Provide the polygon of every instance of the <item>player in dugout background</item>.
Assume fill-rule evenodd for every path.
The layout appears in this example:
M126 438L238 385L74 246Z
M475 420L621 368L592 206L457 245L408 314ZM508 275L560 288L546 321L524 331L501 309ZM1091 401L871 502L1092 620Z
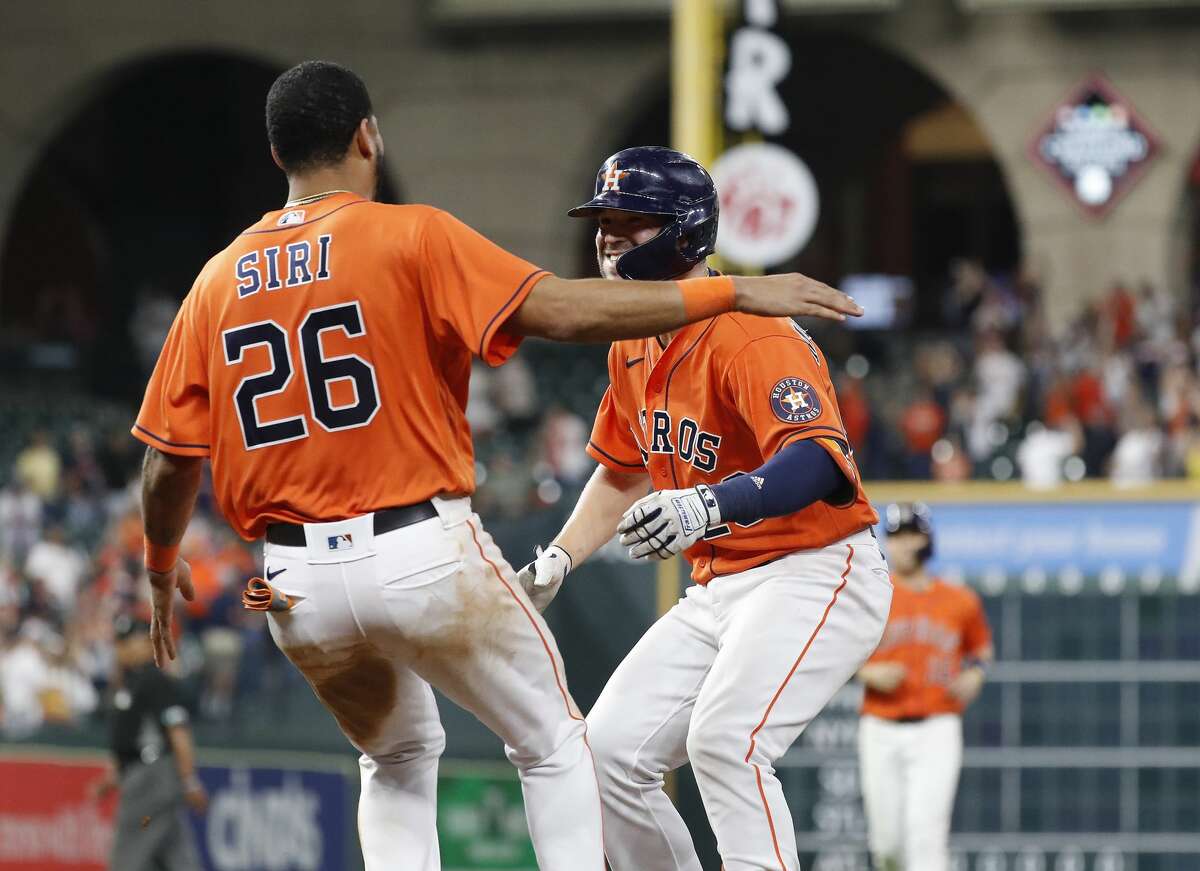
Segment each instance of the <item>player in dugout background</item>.
M701 279L673 284L562 279L509 253L436 207L374 203L384 145L365 84L340 65L310 60L282 73L267 94L266 121L272 157L288 178L288 197L209 260L182 304L148 385L133 433L147 445L142 491L147 565L154 608L151 632L159 662L174 655L170 613L175 590L191 598L190 569L177 553L198 491L203 458L210 456L214 495L224 516L244 539L266 538L264 574L244 601L269 612L270 633L362 754L358 829L367 871L436 871L440 863L435 817L438 760L446 744L431 684L476 716L503 740L520 776L534 852L543 871L602 871L600 801L584 723L570 696L555 641L471 507L475 462L465 413L472 357L502 365L528 335L581 342L650 335L733 309L767 315L809 313L839 319L862 312L846 295L801 275Z
M773 764L867 658L882 634L893 587L871 528L877 519L864 494L843 427L826 360L809 335L786 318L762 319L720 314L681 329L612 344L608 362L610 385L599 407L588 452L599 464L562 531L519 576L536 604L544 608L568 572L618 532L634 559L663 559L682 552L691 563L693 581L681 600L649 629L613 674L587 719L604 801L605 850L613 871L701 871L688 828L663 789L664 774L690 761L726 871L796 871L799 867L793 822ZM706 276L717 233L718 201L711 177L692 157L663 147L626 148L606 160L597 176L593 198L569 214L597 220L596 248L601 274L619 288L625 279L671 280Z
M877 871L948 871L948 839L963 750L961 713L980 694L993 654L990 629L978 595L967 587L951 585L928 574L925 567L933 552L933 532L928 508L920 503L896 503L885 509L886 549L896 591L882 642L857 675L866 688L859 728L860 777L869 834L869 847Z

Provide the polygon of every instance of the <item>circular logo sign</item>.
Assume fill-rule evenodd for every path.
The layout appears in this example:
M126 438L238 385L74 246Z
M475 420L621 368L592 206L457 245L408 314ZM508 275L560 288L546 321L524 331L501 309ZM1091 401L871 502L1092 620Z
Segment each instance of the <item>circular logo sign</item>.
M813 176L802 160L789 150L771 143L752 143L734 147L719 157L712 168L712 174L718 191L721 211L717 245L720 255L741 265L763 268L781 263L798 254L811 238L819 213L819 196Z
M776 384L771 393L772 409L777 417L788 423L805 423L814 419L821 414L821 405L816 392L810 384L802 379L789 377L781 380Z

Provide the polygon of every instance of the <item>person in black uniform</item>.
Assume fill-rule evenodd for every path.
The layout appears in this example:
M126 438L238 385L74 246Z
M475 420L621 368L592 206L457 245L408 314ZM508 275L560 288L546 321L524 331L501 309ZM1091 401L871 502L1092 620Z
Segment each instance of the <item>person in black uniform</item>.
M107 701L113 761L105 777L94 786L93 793L99 798L115 789L120 791L109 868L115 871L200 871L201 865L191 829L184 813L186 806L201 814L207 807L207 795L195 772L193 746L188 713L176 680L155 667L148 622L121 615L115 623L117 678Z

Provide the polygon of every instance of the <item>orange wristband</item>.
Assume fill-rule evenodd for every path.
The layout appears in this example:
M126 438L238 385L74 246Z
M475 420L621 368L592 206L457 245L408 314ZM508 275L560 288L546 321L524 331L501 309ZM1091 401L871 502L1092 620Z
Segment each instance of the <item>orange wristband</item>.
M176 564L180 548L178 544L171 546L163 546L152 543L148 538L144 538L144 565L148 570L158 573L164 573L170 571Z
M733 278L728 276L715 276L702 278L685 279L676 282L681 289L685 312L690 321L695 321L727 312L733 311L735 300L735 287Z

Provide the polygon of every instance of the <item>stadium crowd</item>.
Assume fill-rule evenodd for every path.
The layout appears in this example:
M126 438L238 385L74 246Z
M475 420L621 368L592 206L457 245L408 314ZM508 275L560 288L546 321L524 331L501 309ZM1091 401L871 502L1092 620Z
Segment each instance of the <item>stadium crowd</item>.
M1028 271L1009 279L990 275L975 262L961 261L954 266L936 330L872 336L843 330L817 334L837 375L840 407L866 479L1021 479L1032 487L1048 487L1085 477L1106 477L1119 485L1138 485L1169 476L1200 480L1200 322L1196 310L1151 287L1116 283L1083 309L1060 336L1046 329L1040 285ZM105 427L83 415L52 432L30 430L12 461L0 467L0 735L27 736L46 723L76 724L93 716L113 668L112 619L116 613L144 608L138 483L141 449L122 424ZM478 448L478 509L491 523L520 517L540 507L569 505L593 467L584 452L593 411L606 381L602 349L582 350L531 343L512 363L495 371L480 366L473 377L468 413ZM259 569L257 550L236 538L216 512L210 492L203 491L181 552L191 563L198 596L179 616L187 630L179 668L193 687L198 714L212 721L227 720L262 679L261 665L273 652L262 615L241 609L240 590Z

